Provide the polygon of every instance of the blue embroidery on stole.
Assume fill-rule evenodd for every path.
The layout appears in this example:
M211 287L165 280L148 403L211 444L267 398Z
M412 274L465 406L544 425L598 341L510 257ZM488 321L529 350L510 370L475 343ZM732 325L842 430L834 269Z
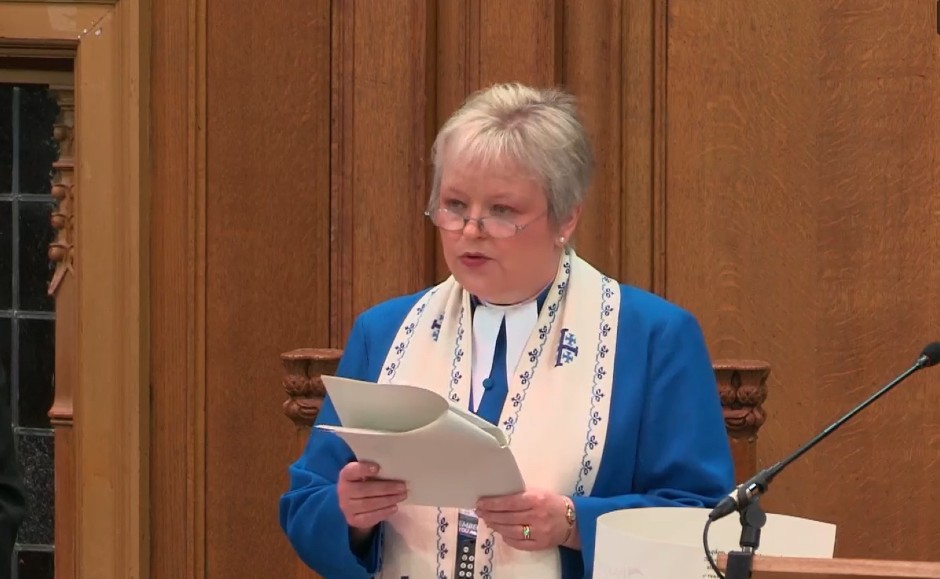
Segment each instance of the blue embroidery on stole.
M437 546L438 550L437 567L436 566L438 579L447 579L447 575L442 569L441 565L447 554L447 548L444 542L444 535L449 525L448 521L444 517L442 509L438 508L437 511Z
M595 429L603 419L595 408L605 395L598 383L607 373L605 366L609 349L603 344L602 339L607 336L610 330L610 326L607 320L613 311L613 306L609 303L615 292L611 287L612 280L605 275L602 279L602 303L598 334L598 346L595 358L595 368L592 385L591 396L592 396L588 427L581 466L575 488L575 494L582 497L585 493L583 479L593 470L595 465L587 458L589 451L594 449L598 444Z
M427 293L423 303L415 310L415 321L410 323L404 328L407 336L407 340L394 345L394 348L397 358L383 369L389 381L394 378L401 365L401 361L407 351L409 345L414 335L414 328L419 324L427 305L433 296L439 289L435 288Z
M460 403L460 398L457 393L456 388L463 378L457 366L461 361L464 355L464 351L461 347L465 330L463 320L464 309L462 305L458 320L457 333L454 348L454 352L452 360L451 381L448 394L449 400L455 403Z

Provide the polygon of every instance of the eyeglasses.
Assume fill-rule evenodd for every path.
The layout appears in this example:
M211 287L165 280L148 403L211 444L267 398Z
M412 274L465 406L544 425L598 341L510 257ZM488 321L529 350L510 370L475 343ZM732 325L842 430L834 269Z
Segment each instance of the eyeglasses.
M506 219L493 216L475 218L464 216L443 207L424 212L431 220L434 225L443 230L454 232L463 230L469 222L475 221L479 230L494 238L509 238L519 233L547 213L547 210L534 218L526 224L518 225Z

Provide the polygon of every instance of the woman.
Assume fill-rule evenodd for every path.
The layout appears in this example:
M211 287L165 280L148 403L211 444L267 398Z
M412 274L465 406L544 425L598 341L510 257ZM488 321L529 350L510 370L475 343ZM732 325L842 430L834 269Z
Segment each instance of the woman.
M441 130L433 147L434 181L427 215L439 229L443 254L452 276L434 288L381 303L358 316L336 374L364 380L412 384L435 390L504 429L528 487L521 495L481 497L474 512L403 505L408 490L403 482L381 480L381 465L360 463L338 436L314 429L303 456L290 468L291 488L281 499L281 524L302 560L325 577L454 578L591 577L596 518L612 510L652 506L710 506L733 486L733 467L711 365L700 328L691 315L654 295L614 282L577 257L567 243L575 231L593 166L589 143L570 94L515 85L498 85L472 96ZM317 422L336 425L337 414L327 398Z

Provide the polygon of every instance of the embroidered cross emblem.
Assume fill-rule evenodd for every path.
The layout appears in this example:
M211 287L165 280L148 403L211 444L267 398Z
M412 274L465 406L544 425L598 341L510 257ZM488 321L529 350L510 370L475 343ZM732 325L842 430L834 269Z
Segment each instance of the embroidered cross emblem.
M566 328L561 329L561 339L556 354L556 367L572 362L577 355L579 350L575 336Z
M442 327L442 323L443 315L439 315L436 319L433 320L431 325L432 335L432 339L437 342L440 335L440 331Z

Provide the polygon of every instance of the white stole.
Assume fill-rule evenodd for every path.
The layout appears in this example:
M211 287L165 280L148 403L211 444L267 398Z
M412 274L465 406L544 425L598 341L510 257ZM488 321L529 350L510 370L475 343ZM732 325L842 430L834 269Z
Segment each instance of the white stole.
M527 486L568 495L585 495L591 492L606 438L620 302L619 286L566 248L560 260L557 274L513 372L508 373L508 394L498 423L505 431ZM456 405L467 408L471 394L472 349L470 295L451 277L423 295L406 317L386 357L378 382L412 384L438 392ZM391 579L461 579L454 576L456 550L457 510L405 505L386 524L379 577ZM561 567L558 549L529 552L512 549L480 520L475 555L475 577L485 579L517 577L560 578Z

